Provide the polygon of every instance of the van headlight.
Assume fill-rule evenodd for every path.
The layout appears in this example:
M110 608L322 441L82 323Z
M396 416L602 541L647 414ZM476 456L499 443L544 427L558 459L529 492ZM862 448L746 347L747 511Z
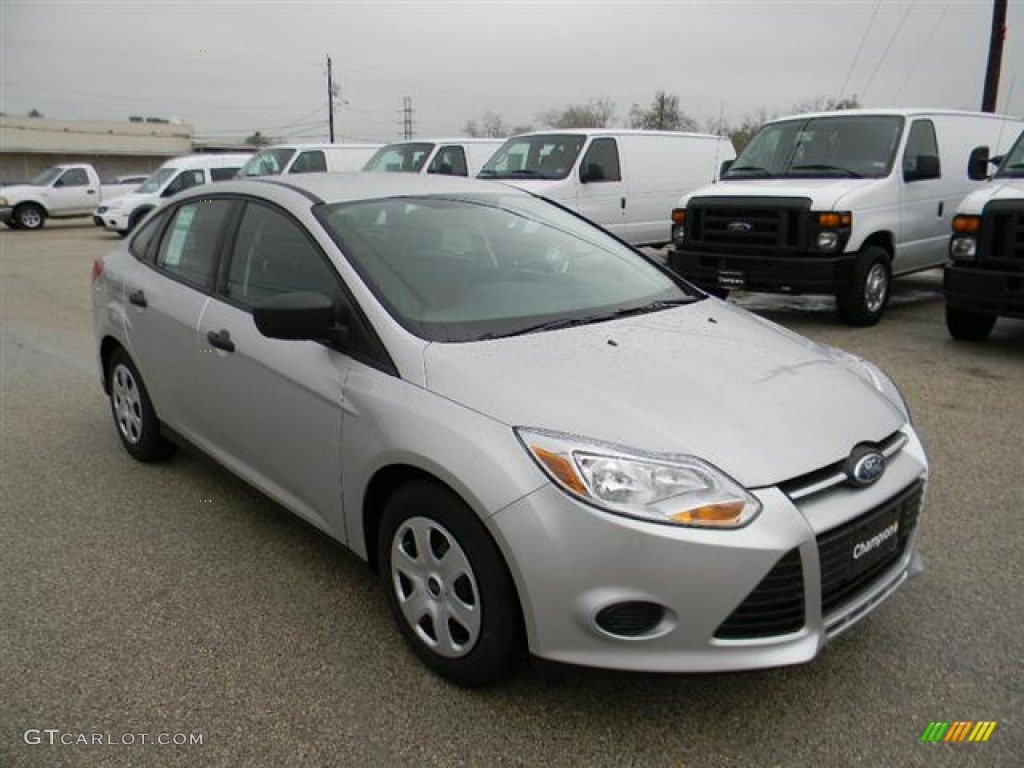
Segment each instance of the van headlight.
M977 250L977 242L976 238L968 236L954 236L951 241L950 246L950 255L953 260L958 261L975 261Z
M516 433L526 449L540 467L559 488L582 501L609 512L658 523L706 528L731 529L745 526L761 512L761 503L740 485L716 467L693 456L651 454L570 435L542 430L517 428Z

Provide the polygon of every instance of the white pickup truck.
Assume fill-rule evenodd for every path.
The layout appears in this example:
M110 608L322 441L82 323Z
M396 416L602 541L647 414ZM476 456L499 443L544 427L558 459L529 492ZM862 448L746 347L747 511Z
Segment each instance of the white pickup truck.
M137 185L102 185L94 168L88 164L62 164L48 168L29 182L0 188L0 220L10 228L31 230L41 228L47 218L66 218L90 216L101 201L111 199L129 192Z

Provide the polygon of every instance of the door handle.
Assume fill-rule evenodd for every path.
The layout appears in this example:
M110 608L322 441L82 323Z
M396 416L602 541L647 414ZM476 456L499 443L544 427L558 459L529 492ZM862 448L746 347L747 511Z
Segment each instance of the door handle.
M129 294L129 302L136 306L144 308L148 306L147 300L143 291L141 289Z
M940 219L943 215L944 211L944 201L940 201L938 204L938 216Z
M624 197L620 198L620 206L622 210L626 210L626 199L627 198Z
M232 353L235 349L235 344L231 339L229 331L225 328L218 332L211 331L207 333L207 339L212 346Z
M93 195L94 193L95 195L95 190L91 189L89 189L88 191L87 189L87 194Z

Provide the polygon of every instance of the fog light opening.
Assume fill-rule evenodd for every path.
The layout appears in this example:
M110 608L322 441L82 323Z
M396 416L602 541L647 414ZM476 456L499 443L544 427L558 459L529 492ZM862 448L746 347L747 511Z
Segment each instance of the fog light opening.
M670 612L664 606L646 601L625 601L606 606L597 613L594 619L596 626L603 632L616 638L631 639L642 639L659 636L671 629L673 623L669 621Z

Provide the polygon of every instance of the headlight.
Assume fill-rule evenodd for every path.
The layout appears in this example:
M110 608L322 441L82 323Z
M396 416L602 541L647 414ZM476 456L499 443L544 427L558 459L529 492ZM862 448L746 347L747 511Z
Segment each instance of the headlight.
M9 203L7 198L2 196L0 196L0 206L7 206Z
M950 254L952 259L962 261L973 261L976 257L977 245L977 241L974 237L962 236L956 236L951 240L950 249Z
M817 237L817 247L821 250L829 251L833 250L838 246L839 240L839 236L837 232L829 231L824 232L820 232Z
M524 446L540 467L562 490L583 501L610 512L649 521L676 525L724 529L738 528L752 521L761 510L761 503L737 483L712 465L692 456L648 454L613 445L559 433L529 429L516 429L517 434Z

